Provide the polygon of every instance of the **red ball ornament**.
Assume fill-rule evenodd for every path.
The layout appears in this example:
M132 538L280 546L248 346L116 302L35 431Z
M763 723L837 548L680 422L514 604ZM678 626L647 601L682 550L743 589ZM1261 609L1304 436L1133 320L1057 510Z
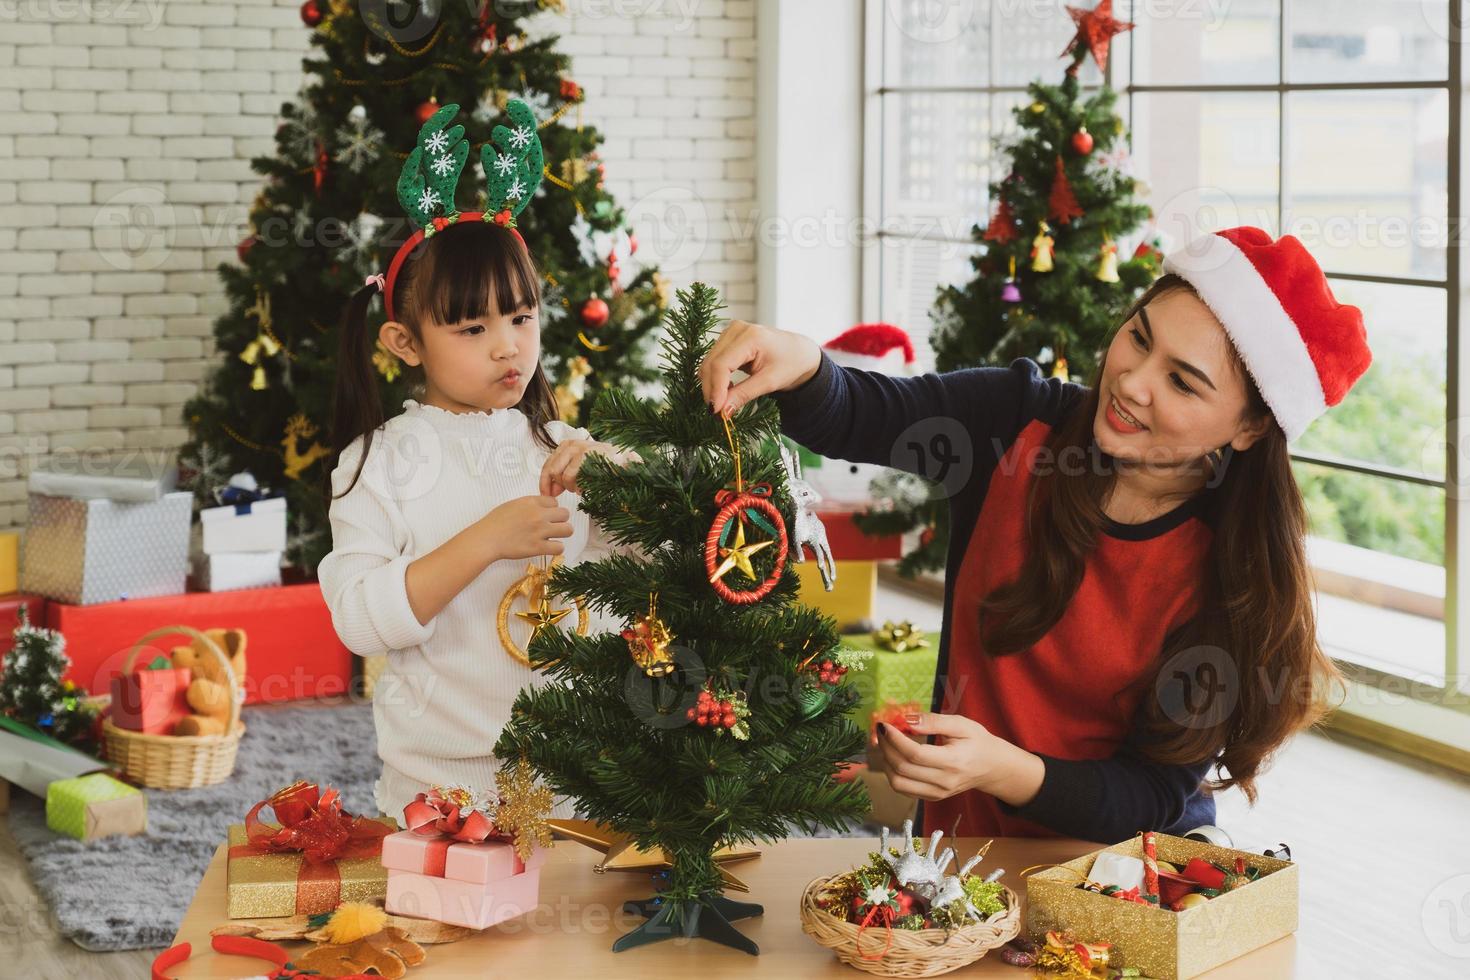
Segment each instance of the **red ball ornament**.
M581 317L585 325L594 328L600 328L606 324L610 317L610 310L607 302L598 297L593 297L583 304L581 311Z
M1074 149L1079 155L1086 155L1090 154L1094 147L1094 139L1084 126L1079 129L1072 137L1071 141Z
M440 106L436 98L432 98L418 105L416 112L416 116L421 126L426 123L439 110Z
M306 26L314 28L320 24L323 18L322 12L317 0L305 0L300 9L300 15L303 22Z
M630 231L628 235L629 243L629 255L636 254L638 248L638 241L636 235Z
M240 262L244 265L248 260L248 255L258 240L256 236L252 235L242 240L237 246L237 256Z

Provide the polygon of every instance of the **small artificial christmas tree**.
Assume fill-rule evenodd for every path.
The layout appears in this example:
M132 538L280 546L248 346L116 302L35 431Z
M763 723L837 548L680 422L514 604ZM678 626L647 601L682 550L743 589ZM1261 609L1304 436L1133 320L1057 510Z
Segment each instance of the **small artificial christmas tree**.
M666 403L658 404L619 390L604 392L593 409L592 428L599 438L636 450L643 460L620 469L600 456L588 456L578 476L584 508L623 550L601 561L556 568L549 587L634 622L623 634L584 635L544 630L529 643L533 665L550 676L547 685L522 691L496 749L501 758L527 757L556 792L573 796L586 815L648 848L662 847L673 862L667 886L653 901L631 905L651 920L617 941L615 951L677 935L699 935L754 953L757 947L729 922L761 912L760 906L725 899L713 853L726 844L783 839L792 827L840 829L866 811L863 789L834 779L841 763L863 750L864 734L844 715L857 696L841 677L862 655L840 652L834 621L794 601L799 582L787 559L794 507L785 482L778 440L778 412L771 400L757 400L728 423L708 410L696 371L711 346L718 302L714 289L698 284L681 292L662 344Z
M63 677L70 665L63 636L57 631L30 625L26 608L23 604L19 610L19 622L13 633L14 645L0 666L0 712L16 721L88 754L95 754L97 747L94 736L96 709L85 701L87 692Z
M1068 7L1079 29L1068 51L1073 58L1060 85L1031 82L1029 103L1012 110L1021 132L1005 150L1012 162L1007 176L989 187L995 207L988 224L972 233L983 250L971 261L976 274L968 283L941 287L934 312L931 340L939 372L979 366L1003 366L1020 357L1033 358L1052 377L1090 379L1110 332L1130 304L1157 275L1161 256L1155 242L1143 241L1125 261L1118 258L1119 241L1135 232L1153 212L1137 199L1140 184L1125 172L1126 130L1114 110L1116 93L1106 86L1083 100L1077 74L1089 52L1105 70L1110 36L1133 26L1111 18L1111 0L1104 0L1091 12ZM855 521L867 534L886 535L919 531L919 544L901 559L897 571L906 576L944 568L950 537L948 502L920 477L894 472L875 479L871 494L878 505Z

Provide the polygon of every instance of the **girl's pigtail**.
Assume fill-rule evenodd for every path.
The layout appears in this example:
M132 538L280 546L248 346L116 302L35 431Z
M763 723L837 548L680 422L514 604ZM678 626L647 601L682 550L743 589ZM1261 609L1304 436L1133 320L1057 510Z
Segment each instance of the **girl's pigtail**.
M375 372L371 360L377 337L368 331L366 323L367 308L379 287L370 281L353 294L345 308L339 328L339 355L336 363L332 433L332 465L326 468L326 497L329 506L332 499L331 476L342 453L359 435L364 441L357 469L342 496L351 490L360 476L375 432L385 420Z

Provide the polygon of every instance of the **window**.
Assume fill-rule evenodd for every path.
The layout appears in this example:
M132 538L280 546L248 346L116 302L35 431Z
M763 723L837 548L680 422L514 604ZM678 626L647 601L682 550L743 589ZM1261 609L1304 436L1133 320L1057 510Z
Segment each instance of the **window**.
M1376 361L1351 394L1295 444L1297 475L1308 503L1324 644L1341 660L1453 692L1457 643L1445 632L1447 583L1458 582L1454 528L1468 525L1446 485L1470 485L1470 453L1446 465L1447 445L1470 445L1455 419L1459 272L1449 216L1458 213L1459 46L1450 44L1449 0L1236 0L1229 4L1116 2L1116 15L1137 25L1113 40L1108 74L1132 133L1131 161L1167 250L1203 232L1245 223L1298 236L1324 265L1338 299L1363 308ZM864 264L864 315L895 321L913 334L923 369L932 366L928 320L938 285L970 279L974 226L987 221L995 150L1030 79L1060 80L1073 24L1062 3L1004 4L997 0L868 0L866 210L878 227ZM1085 88L1102 82L1090 58L1081 77Z
M1452 567L1453 549L1446 550L1445 456L1451 326L1455 312L1447 246L1451 193L1449 144L1452 134L1448 0L1239 0L1215 14L1205 5L1135 6L1138 26L1114 48L1113 84L1125 93L1139 176L1144 178L1166 248L1211 229L1249 223L1298 236L1324 266L1337 299L1363 308L1375 363L1342 404L1312 426L1296 445L1297 475L1308 505L1323 644L1339 659L1380 673L1445 687L1454 657L1444 629L1446 567Z
M1060 77L1065 64L1058 56L1073 34L1072 23L1060 3L1042 15L1032 10L1045 5L1012 5L984 0L869 0L867 8L870 160L878 163L868 178L868 210L878 229L865 257L866 317L895 323L911 333L920 370L933 368L933 353L929 343L930 317L938 287L972 278L973 227L988 220L992 157L997 140L1012 126L1011 109L1023 102L1027 84L1036 77ZM1090 60L1080 77L1084 88L1097 88L1102 79Z

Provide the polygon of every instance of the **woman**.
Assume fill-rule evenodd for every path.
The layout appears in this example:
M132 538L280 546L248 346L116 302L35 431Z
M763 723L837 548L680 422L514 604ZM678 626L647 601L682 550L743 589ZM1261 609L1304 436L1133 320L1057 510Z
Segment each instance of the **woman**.
M775 393L788 436L826 456L897 466L935 480L950 499L952 527L934 711L910 718L916 740L885 726L878 736L893 788L923 800L923 829L974 835L1066 835L1112 843L1144 829L1180 832L1214 821L1213 790L1238 785L1253 802L1256 778L1277 746L1319 717L1336 672L1317 644L1311 586L1304 552L1305 512L1290 466L1288 442L1349 390L1371 359L1359 310L1336 302L1320 269L1298 240L1243 226L1203 237L1165 260L1165 274L1133 305L1112 338L1090 388L1042 377L1034 361L904 379L837 367L804 336L737 321L725 331L700 369L711 410L729 413L761 394ZM750 376L731 386L737 368Z

